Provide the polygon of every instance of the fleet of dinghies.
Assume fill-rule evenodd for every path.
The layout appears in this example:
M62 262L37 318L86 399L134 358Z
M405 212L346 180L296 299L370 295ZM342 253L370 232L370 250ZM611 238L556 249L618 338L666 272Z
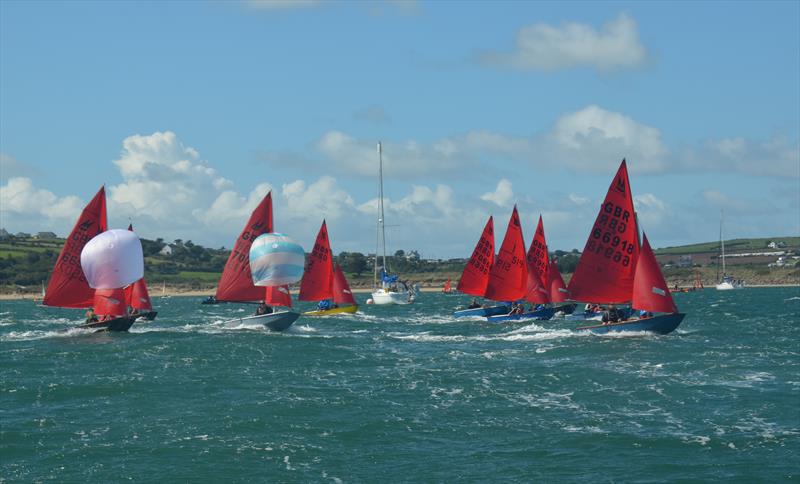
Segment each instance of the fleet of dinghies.
M474 297L468 308L453 312L455 317L480 317L492 323L558 318L584 322L575 330L600 333L640 331L666 334L675 330L685 316L678 311L645 234L641 241L626 164L623 160L606 194L570 283L566 287L555 260L550 259L541 214L530 246L526 249L521 221L515 204L499 251L495 253L493 216L489 217L457 285L457 292ZM235 241L221 276L213 302L259 304L255 314L223 322L227 325L261 325L276 332L288 329L302 314L292 309L290 285L300 282L298 300L318 302L317 309L301 313L306 317L358 312L358 306L341 268L335 264L325 219L322 223L309 256L288 235L274 232L271 191L261 200ZM79 328L126 332L136 320L152 320L155 316L144 278L142 246L131 225L127 230L108 230L105 191L102 187L80 215L57 260L43 300L43 305L69 308L94 309ZM374 304L406 304L414 300L407 291L394 299L389 285L396 280L386 273L385 254L381 271L382 287L372 293ZM381 160L381 210L378 228L383 229ZM584 311L574 311L576 305L585 303ZM443 292L451 292L449 278ZM385 250L385 234L381 239Z
M598 333L642 331L665 334L675 331L685 315L678 311L646 236L641 245L626 164L623 160L602 204L570 283L566 288L554 261L549 261L541 215L530 249L523 257L524 243L517 210L515 205L499 254L494 256L493 222L491 216L463 272L458 288L463 293L489 300L493 303L480 306L474 301L470 308L454 312L454 317L481 316L490 322L503 322L530 319L547 320L557 314L571 320L601 323L581 326L576 330ZM585 311L572 314L576 303L586 303ZM528 312L521 309L526 302L536 305ZM525 279L524 291L520 280ZM604 308L593 311L588 308Z

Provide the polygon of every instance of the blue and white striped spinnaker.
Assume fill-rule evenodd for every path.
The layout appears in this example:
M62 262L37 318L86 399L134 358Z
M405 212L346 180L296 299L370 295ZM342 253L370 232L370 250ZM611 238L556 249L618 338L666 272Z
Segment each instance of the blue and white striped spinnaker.
M299 281L303 275L305 257L303 248L286 235L278 233L265 233L256 238L252 243L249 254L249 259L253 282L257 286L279 286L293 283Z

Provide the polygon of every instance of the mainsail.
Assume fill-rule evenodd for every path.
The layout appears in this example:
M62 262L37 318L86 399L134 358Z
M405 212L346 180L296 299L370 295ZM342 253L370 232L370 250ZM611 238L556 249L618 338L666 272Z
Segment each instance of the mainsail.
M542 219L540 214L537 228L529 249L526 256L527 268L528 272L527 277L527 291L525 298L528 302L535 303L550 303L550 298L548 286L549 260Z
M310 254L308 254L306 265L300 287L299 295L299 299L305 301L318 301L333 298L334 272L332 254L329 241L326 223L324 220L320 228L313 248Z
M499 252L489 273L489 283L484 297L497 301L515 301L524 297L527 291L527 267L524 241L519 216L515 205L510 218L505 236Z
M655 312L677 313L678 311L646 236L644 234L643 242L636 269L634 280L632 306L637 309Z
M259 301L264 299L264 289L254 286L249 263L249 254L252 243L258 236L273 231L272 203L271 192L269 192L252 213L250 218L235 243L220 279L215 297L219 301Z
M80 264L80 254L87 242L107 229L106 202L104 187L102 187L84 209L78 219L73 229L67 238L55 265L44 296L43 305L50 306L76 308L85 308L93 305L94 290L89 287Z
M481 236L475 247L470 259L465 267L460 280L457 286L457 290L463 293L479 297L483 297L485 295L489 280L489 274L494 262L494 249L493 218L490 216L485 226Z
M569 285L572 300L603 303L622 303L630 301L633 286L634 274L639 254L639 247L634 208L625 160L623 160L609 188Z

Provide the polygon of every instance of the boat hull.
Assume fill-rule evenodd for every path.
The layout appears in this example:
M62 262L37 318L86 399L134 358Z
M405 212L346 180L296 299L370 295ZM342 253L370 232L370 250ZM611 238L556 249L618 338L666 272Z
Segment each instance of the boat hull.
M739 289L742 287L739 285L734 285L733 283L727 282L723 282L721 283L716 285L716 289L719 290L732 290Z
M225 321L225 324L251 324L255 323L262 324L272 331L280 332L285 330L291 326L299 317L300 313L292 311L282 311L261 315L257 315Z
M127 332L135 321L135 317L118 317L112 319L83 324L77 327L81 329L95 329L99 331Z
M138 321L152 321L156 318L157 314L157 311L148 311L140 313L134 317Z
M491 316L487 317L487 321L491 323L499 323L516 321L527 320L548 320L552 318L556 311L556 308L546 308L534 311L518 314L508 314Z
M485 317L506 314L510 311L510 306L500 305L501 306L484 307L454 311L453 316L457 318L462 317Z
M396 292L380 289L372 293L373 304L378 305L389 305L394 304L399 305L403 305L412 303L414 299L412 294L408 291Z
M339 314L351 314L356 313L358 309L358 305L351 305L331 309L327 310L322 310L310 311L302 313L302 315L307 316L325 316Z
M605 334L619 332L650 332L660 334L668 334L675 330L680 324L685 316L685 313L674 313L672 314L665 314L643 319L624 321L615 323L587 326L577 328L577 331L589 331L596 334Z

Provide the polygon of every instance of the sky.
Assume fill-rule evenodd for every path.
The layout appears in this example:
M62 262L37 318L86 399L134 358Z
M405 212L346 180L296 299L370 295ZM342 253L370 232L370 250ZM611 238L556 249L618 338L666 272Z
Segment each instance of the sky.
M313 0L129 2L0 1L0 6L0 226L12 232L52 231L66 237L83 207L103 184L107 189L109 226L123 229L131 222L141 237L189 240L208 247L231 247L255 205L272 189L276 227L309 250L325 217L334 251L375 251L378 190L378 142L382 142L388 252L418 250L424 258L469 257L489 215L494 216L498 246L514 204L518 206L528 244L541 214L550 250L581 250L620 160L626 158L640 225L655 248L718 240L722 211L726 238L800 236L800 1L602 2L449 1L319 2Z

